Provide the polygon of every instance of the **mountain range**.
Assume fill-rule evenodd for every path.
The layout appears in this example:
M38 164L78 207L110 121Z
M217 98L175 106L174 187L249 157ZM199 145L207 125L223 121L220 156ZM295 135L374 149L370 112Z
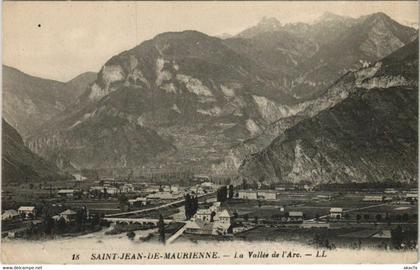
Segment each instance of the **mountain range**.
M11 67L3 65L3 117L24 137L28 136L33 130L49 120L60 112L64 111L67 105L72 103L86 90L87 86L96 79L96 74L92 72L87 72L82 74L70 81L65 83L57 81L45 79L29 75Z
M98 73L85 73L66 83L36 78L4 66L4 118L22 134L29 149L64 171L78 170L84 168L126 168L140 174L150 170L163 172L188 170L195 172L226 175L237 174L239 166L241 176L265 182L296 181L299 177L288 177L272 169L273 165L263 153L281 151L273 148L286 136L299 138L292 130L348 102L358 108L359 99L376 97L358 97L354 88L391 88L387 86L412 88L418 80L412 76L414 63L408 68L402 65L411 61L401 61L408 47L413 47L418 34L416 29L401 25L382 13L377 13L355 19L328 13L312 24L282 24L274 18L264 18L260 23L232 37L216 38L197 31L169 32L161 34L109 59ZM353 176L368 179L386 175L379 173L364 177L360 173ZM334 122L326 121L325 125L335 129ZM414 111L410 110L401 114L407 117ZM399 101L401 106L408 101L406 97ZM405 82L395 84L395 77ZM309 135L311 127L303 127ZM379 166L379 162L372 161L371 165ZM342 179L340 175L328 179ZM366 109L365 114L374 112ZM292 155L283 156L291 159Z
M303 120L292 127L287 129L266 148L245 160L240 169L241 173L248 181L269 184L281 182L295 182L304 181L315 183L379 182L386 180L395 180L408 183L417 182L418 155L418 40L415 40L370 67L348 73L327 90L326 95L338 91L345 98L333 106L312 117Z

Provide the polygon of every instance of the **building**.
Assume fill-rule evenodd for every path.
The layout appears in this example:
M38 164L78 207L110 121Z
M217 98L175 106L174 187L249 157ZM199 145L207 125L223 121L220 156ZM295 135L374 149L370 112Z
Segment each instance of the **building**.
M223 209L218 215L218 220L220 223L227 224L231 225L233 222L234 217L233 213L229 210L227 209Z
M103 193L105 193L105 192L109 195L116 195L120 193L121 193L119 188L113 187L104 187L104 189Z
M212 206L207 209L199 209L192 219L192 221L187 224L186 233L202 234L224 235L233 233L234 216L232 212L228 209L222 208L220 202L215 202Z
M406 194L406 199L412 201L417 201L418 199L418 194L416 193L410 193Z
M62 189L57 192L57 194L58 196L64 198L72 198L76 197L80 198L81 192L82 191L71 189Z
M329 216L332 218L339 219L341 219L343 214L343 209L341 208L340 208L335 207L331 208L329 212Z
M169 200L178 199L183 197L183 194L179 192L180 193L170 192L155 192L157 193L153 193L146 196L147 199L164 200Z
M25 218L31 218L35 217L36 213L36 210L34 206L22 206L18 208L18 213Z
M198 209L194 217L196 221L197 220L208 221L212 221L212 216L211 218L212 212L210 209Z
M304 190L308 192L314 191L313 190L313 186L312 186L305 184L303 187Z
M204 221L199 219L197 219L186 224L185 234L186 233L194 234L207 235L212 235L213 233L213 223L208 221Z
M133 185L128 183L124 183L123 185L119 187L120 194L121 193L126 193L133 192L134 190L134 189Z
M221 203L219 202L214 202L212 206L211 206L207 209L198 209L196 213L193 218L196 219L198 219L204 221L211 221L211 222L215 221L219 221L220 215L221 212L222 214L221 207Z
M202 174L198 175L194 175L194 180L197 181L205 181L209 182L210 180L210 176Z
M70 209L68 209L64 211L53 217L53 219L58 220L60 220L62 218L67 222L71 222L76 220L77 212Z
M382 202L383 200L383 196L379 195L366 195L365 197L364 195L363 201L368 202Z
M320 200L327 201L331 200L331 196L329 195L318 195L314 198L317 200Z
M241 199L247 199L256 200L258 199L258 195L256 191L250 190L239 190L238 193L238 198Z
M145 197L138 197L134 199L129 199L128 202L130 206L146 206L148 203L148 199Z
M303 212L297 211L290 211L288 216L289 220L289 221L294 222L302 222L303 220Z
M391 230L381 230L375 234L371 236L372 238L389 239L391 239Z
M5 221L19 219L20 215L17 210L12 209L8 209L10 210L5 210L2 214L2 221Z
M384 193L389 194L396 194L397 192L398 191L393 188L386 188L384 191Z
M276 200L277 198L277 193L276 191L266 190L258 190L257 194L258 198L261 198L265 200Z

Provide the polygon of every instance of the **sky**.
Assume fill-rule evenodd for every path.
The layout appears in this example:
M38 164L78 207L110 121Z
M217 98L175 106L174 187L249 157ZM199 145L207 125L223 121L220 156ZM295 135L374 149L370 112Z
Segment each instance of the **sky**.
M7 2L3 3L3 63L35 76L62 81L67 81L86 71L98 72L103 64L111 57L125 50L131 49L145 40L153 38L157 34L168 31L196 30L211 35L219 35L224 33L235 34L248 27L254 25L265 16L277 18L281 23L296 22L311 22L327 11L340 15L356 17L377 12L384 12L401 23L418 22L418 2L365 1L367 2L347 1L325 2L317 1L305 2L301 1L289 2L285 1L251 2L114 2Z

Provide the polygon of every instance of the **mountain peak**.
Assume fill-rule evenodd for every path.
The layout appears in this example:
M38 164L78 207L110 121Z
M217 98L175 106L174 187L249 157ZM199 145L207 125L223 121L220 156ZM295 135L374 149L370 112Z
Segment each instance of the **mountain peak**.
M371 22L386 22L397 23L396 21L391 18L391 17L386 14L382 12L379 12L375 13L368 15L365 16L366 20L366 21Z
M350 17L346 16L337 15L337 14L327 11L326 11L319 17L318 22L333 21L342 21L350 19Z
M237 35L238 37L247 38L251 38L262 33L272 32L280 30L282 27L282 25L280 21L273 17L266 17L264 16L256 25L246 29Z
M266 17L264 16L260 21L258 24L258 26L268 28L276 29L281 27L283 25L280 22L280 21L273 17Z

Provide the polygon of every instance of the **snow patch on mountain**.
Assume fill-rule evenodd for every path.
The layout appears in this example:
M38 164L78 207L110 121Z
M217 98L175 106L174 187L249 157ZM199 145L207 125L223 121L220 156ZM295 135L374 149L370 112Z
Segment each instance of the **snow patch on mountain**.
M164 70L165 65L167 62L166 60L160 57L156 59L156 78L155 83L158 87L159 86L165 81L168 81L172 79L172 75L168 70Z
M179 108L176 104L172 104L174 105L171 107L171 109L180 114L181 112Z
M165 90L167 93L171 93L175 94L177 93L177 89L173 83L165 83L167 84L163 84L161 87L161 89Z
M200 95L205 96L213 96L212 92L199 80L190 76L182 74L178 74L177 73L176 78L179 82L185 83L184 84L188 91L197 95L200 96Z
M235 96L235 92L233 88L230 88L226 86L222 85L220 85L220 87L223 93L226 97L231 97Z
M257 107L259 113L266 121L273 122L279 119L289 117L297 114L307 107L307 104L303 103L298 104L293 106L283 105L278 104L271 100L266 98L267 97L252 95L253 98Z
M261 131L260 127L257 124L253 119L247 119L246 122L246 127L249 132L250 132L251 136L254 136L260 133Z
M210 116L220 116L222 112L221 108L217 106L207 110L199 109L196 111L199 113Z
M102 70L101 77L107 88L111 83L124 80L125 77L124 72L121 66L117 65L113 65L107 66L105 65Z

